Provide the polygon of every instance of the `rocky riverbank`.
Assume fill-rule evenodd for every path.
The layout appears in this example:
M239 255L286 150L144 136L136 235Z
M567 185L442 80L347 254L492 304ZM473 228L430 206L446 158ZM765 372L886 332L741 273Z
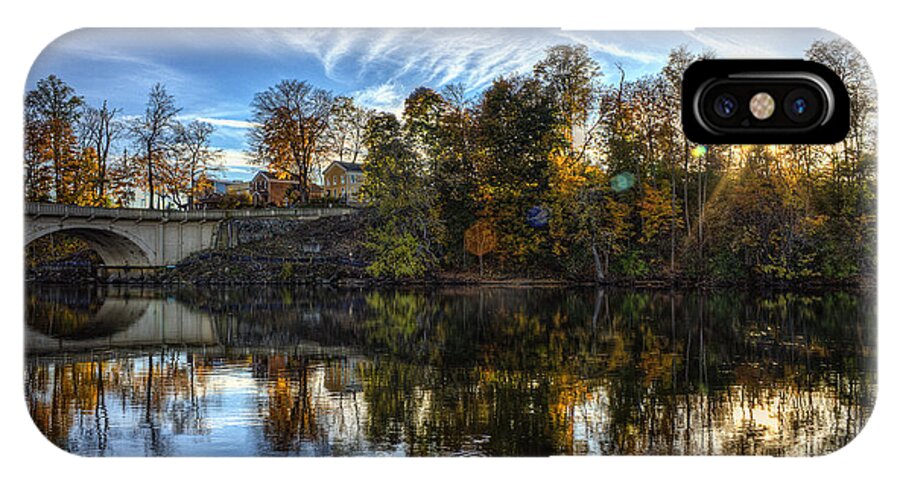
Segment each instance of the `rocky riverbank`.
M155 280L160 283L227 284L256 284L279 283L316 284L350 284L368 281L369 277L365 269L370 260L364 245L364 233L371 218L365 211L353 214L312 220L262 219L234 219L221 225L218 247L200 252L186 258L173 268L160 273Z

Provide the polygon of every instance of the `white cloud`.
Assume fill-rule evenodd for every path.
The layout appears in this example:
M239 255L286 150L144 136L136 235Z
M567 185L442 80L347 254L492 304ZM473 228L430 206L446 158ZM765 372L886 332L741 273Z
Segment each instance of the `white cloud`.
M806 50L814 39L826 39L835 38L835 35L828 31L817 29L700 29L684 32L691 40L706 48L712 49L720 58L801 58Z
M222 119L202 117L197 117L196 120L202 122L217 126L240 129L249 129L254 128L259 125L255 122L251 122L240 120L226 119Z
M354 29L306 29L302 30L278 30L265 46L269 51L288 50L312 56L321 63L329 79L345 84L369 86L355 92L363 104L391 111L397 110L401 99L420 86L439 88L452 83L462 83L469 93L478 93L498 77L530 72L549 46L565 43L584 43L594 56L612 57L647 65L665 62L665 56L655 49L643 50L644 44L634 48L625 48L628 43L597 36L597 32L579 32L554 29L382 29L376 30Z
M259 167L251 164L252 157L244 151L231 149L222 150L219 164L226 167Z
M599 52L620 58L633 60L642 63L660 63L665 62L667 56L651 52L624 48L619 43L604 41L594 37L590 32L561 32L561 36L573 42L584 44L591 52Z
M80 87L79 93L90 97L109 98L114 94L131 96L136 92L145 99L152 84L161 83L179 100L195 91L203 91L209 87L204 78L186 73L182 70L157 57L145 46L154 44L160 38L151 30L136 29L123 36L121 29L86 28L72 31L58 38L45 49L34 64L51 66L58 62L70 59L77 59L84 64L96 64L95 71L96 78L109 80L102 89L92 88L90 84Z
M554 29L530 30L441 29L321 30L300 30L276 31L277 42L266 42L266 48L298 51L313 56L322 64L326 74L332 80L350 85L377 84L373 89L382 88L386 84L406 87L409 91L423 84L438 88L450 83L463 83L470 91L481 89L499 76L530 71L534 63L542 57L546 47L565 40L557 36L559 31Z
M352 95L356 100L360 104L367 107L399 114L402 110L406 92L405 93L402 87L394 83L385 83L354 92Z
M251 158L245 151L233 149L223 149L217 163L217 171L211 175L218 179L248 181L260 170L264 169L264 166L250 164Z
M726 34L713 31L687 31L686 35L701 45L714 51L719 56L726 58L749 58L770 57L777 56L777 50L757 42L748 42L746 38L741 38Z

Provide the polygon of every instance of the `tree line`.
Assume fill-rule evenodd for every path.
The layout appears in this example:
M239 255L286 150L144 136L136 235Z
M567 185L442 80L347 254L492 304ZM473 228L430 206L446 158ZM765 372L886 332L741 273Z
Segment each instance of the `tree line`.
M417 89L406 99L401 117L378 112L366 126L365 194L378 216L368 243L376 258L369 272L387 278L420 278L455 272L477 272L482 275L566 278L596 281L736 282L740 283L857 282L874 271L875 192L874 95L872 80L862 58L848 43L838 40L813 42L805 56L831 68L846 82L852 98L851 129L847 138L837 145L751 146L694 145L680 131L681 75L691 62L712 55L676 47L659 73L631 79L620 65L615 72L604 72L583 45L562 45L549 48L530 74L499 77L476 98L466 98L463 86Z
M141 115L125 117L121 109L109 107L105 100L98 106L90 106L73 88L54 74L37 82L36 89L27 92L25 100L25 194L28 201L111 207L126 207L134 201L136 192L147 192L149 208L165 208L170 203L181 209L192 209L196 200L208 192L212 172L216 172L222 151L211 146L211 137L215 130L211 124L197 120L186 122L179 119L181 109L162 84L155 84L149 92L145 112ZM340 96L298 80L286 80L254 96L251 104L253 125L248 136L250 162L267 168L280 178L299 181L292 194L298 203L309 202L309 186L329 160L357 163L365 157L364 137L365 127L373 111L357 105L351 97Z
M188 210L209 185L210 173L215 170L221 152L209 145L214 126L197 120L185 122L177 118L181 110L162 84L156 84L149 90L145 111L140 115L125 117L120 108L111 108L105 100L99 106L89 105L73 88L54 74L38 81L35 89L27 92L25 99L25 195L27 202L54 202L87 206L118 207L131 205L139 191L147 193L148 208L162 208L169 204Z

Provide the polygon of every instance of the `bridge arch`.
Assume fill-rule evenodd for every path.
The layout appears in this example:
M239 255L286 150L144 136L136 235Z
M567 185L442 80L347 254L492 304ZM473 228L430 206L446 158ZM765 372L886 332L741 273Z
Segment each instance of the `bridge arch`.
M86 242L100 257L105 265L112 266L149 266L154 265L156 255L153 249L141 238L127 231L116 229L82 226L57 225L26 234L25 246L40 238L55 233L62 233L76 237Z

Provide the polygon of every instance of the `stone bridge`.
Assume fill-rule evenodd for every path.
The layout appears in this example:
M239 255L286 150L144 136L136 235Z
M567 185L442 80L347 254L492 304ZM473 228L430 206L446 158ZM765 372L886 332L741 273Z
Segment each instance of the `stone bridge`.
M157 267L173 265L194 252L222 244L219 227L222 222L232 219L259 218L280 218L294 220L309 220L352 213L352 208L312 208L180 211L118 208L113 209L40 203L27 203L25 210L25 245L46 235L61 232L83 239L101 257L106 267Z

